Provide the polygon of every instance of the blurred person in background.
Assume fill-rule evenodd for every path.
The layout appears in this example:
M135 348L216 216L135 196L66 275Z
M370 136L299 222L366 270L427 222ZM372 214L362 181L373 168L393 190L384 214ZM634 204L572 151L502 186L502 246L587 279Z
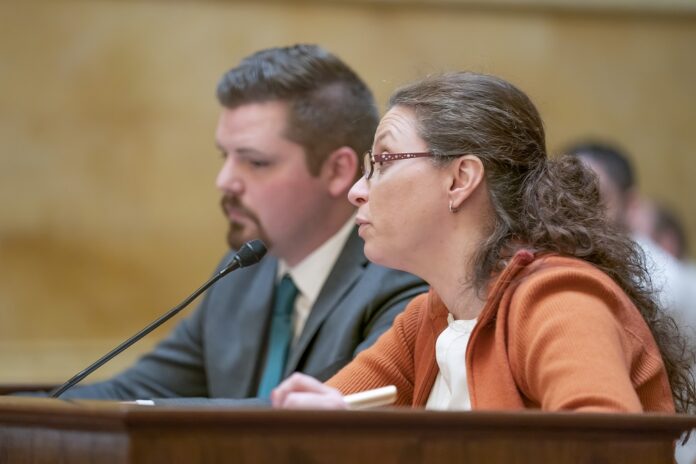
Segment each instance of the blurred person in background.
M687 239L682 222L676 213L662 203L655 204L655 219L654 226L650 235L653 241L675 258L683 262L688 262L688 254L689 252Z
M648 237L657 245L676 259L683 262L688 262L688 246L686 234L681 220L674 211L663 203L640 196L637 202L637 206L628 211L627 222L631 231L636 234Z
M667 224L658 225L659 213L652 203L642 198L638 191L633 167L628 155L615 145L595 140L590 139L574 143L562 152L578 158L594 171L598 178L601 198L604 203L607 217L621 230L630 235L640 246L644 252L654 289L658 294L661 305L666 309L674 312L674 317L694 331L696 327L696 280L693 273L678 259L656 241L666 238L665 232Z

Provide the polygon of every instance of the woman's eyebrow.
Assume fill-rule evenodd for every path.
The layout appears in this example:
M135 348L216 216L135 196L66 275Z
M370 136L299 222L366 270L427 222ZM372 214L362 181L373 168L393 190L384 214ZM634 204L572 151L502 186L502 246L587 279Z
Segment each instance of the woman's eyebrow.
M385 141L383 140L389 138L393 139L395 138L391 128L379 134L380 135L375 138L374 144L376 144Z

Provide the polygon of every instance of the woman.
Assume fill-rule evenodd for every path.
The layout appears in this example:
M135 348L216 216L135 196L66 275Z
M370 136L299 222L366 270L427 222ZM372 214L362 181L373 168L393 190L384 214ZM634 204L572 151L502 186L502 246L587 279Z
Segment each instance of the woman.
M659 310L650 293L649 279L632 241L608 227L601 210L595 177L577 161L566 156L554 161L547 159L543 126L537 110L525 94L500 78L472 73L455 73L429 78L396 91L377 130L372 152L365 155L363 176L350 191L349 200L359 208L356 221L370 261L416 274L431 284L431 292L414 299L385 335L325 384L297 373L278 387L271 398L277 407L346 407L341 395L393 384L399 389L396 404L443 409L523 409L603 411L685 411L694 405L694 384L689 374L684 339L679 336L672 320Z

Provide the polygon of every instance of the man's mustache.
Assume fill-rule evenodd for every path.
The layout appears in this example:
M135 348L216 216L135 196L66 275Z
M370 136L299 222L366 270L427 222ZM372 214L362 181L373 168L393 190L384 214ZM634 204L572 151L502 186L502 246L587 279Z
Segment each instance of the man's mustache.
M259 221L258 220L257 216L248 208L244 205L242 203L238 196L232 195L224 195L221 199L221 206L226 215L230 210L234 210L236 214L241 214L250 218L255 221Z

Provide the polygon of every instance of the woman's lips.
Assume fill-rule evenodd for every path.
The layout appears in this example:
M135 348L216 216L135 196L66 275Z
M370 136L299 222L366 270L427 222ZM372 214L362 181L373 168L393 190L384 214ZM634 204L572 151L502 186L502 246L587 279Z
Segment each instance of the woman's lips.
M370 224L367 220L358 217L355 222L358 227L358 233L362 238L362 232L366 227L370 225Z

